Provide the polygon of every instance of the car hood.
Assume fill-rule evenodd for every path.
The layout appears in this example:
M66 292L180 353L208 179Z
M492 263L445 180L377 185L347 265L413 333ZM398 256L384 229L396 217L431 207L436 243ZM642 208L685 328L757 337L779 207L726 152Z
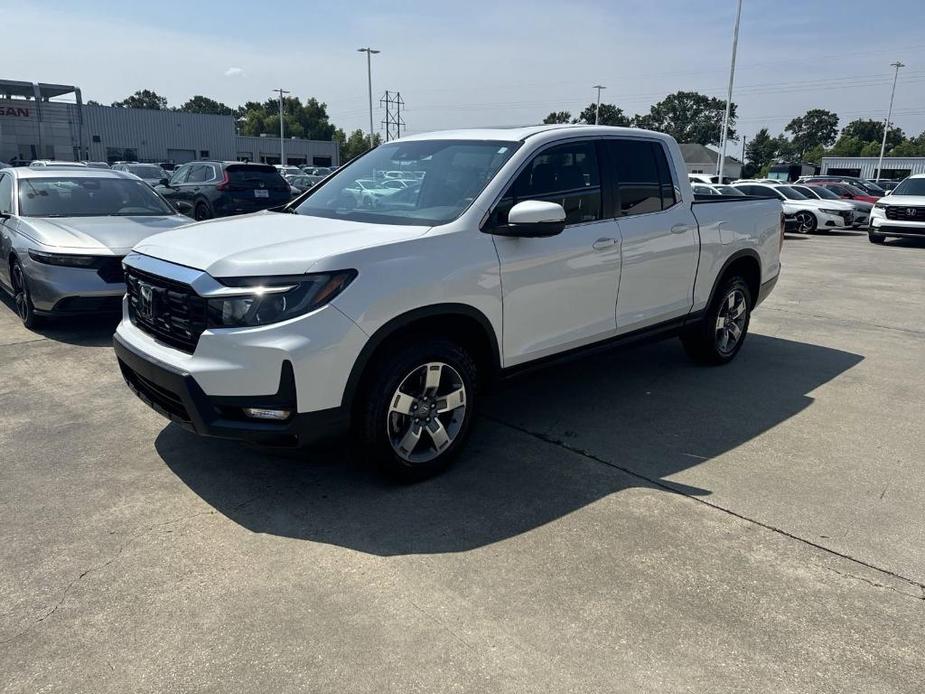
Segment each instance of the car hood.
M888 206L925 206L925 196L903 195L895 195L891 194L880 199L878 202Z
M29 236L42 245L75 252L123 255L143 239L178 227L191 222L190 218L180 215L160 216L114 216L58 218L36 217L22 218L30 229Z
M430 227L378 224L264 211L252 214L206 221L148 238L137 245L134 250L142 254L205 271L214 277L240 277L266 275L303 274L320 259L366 248L416 238L426 233Z

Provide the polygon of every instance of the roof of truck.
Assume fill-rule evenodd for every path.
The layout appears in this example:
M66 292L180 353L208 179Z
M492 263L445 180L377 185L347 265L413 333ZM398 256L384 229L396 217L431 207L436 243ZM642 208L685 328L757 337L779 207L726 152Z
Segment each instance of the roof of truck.
M509 127L465 129L423 133L402 137L401 141L430 140L437 139L460 140L483 140L509 142L519 142L534 136L549 133L569 131L573 134L610 135L618 134L634 136L644 135L667 140L668 136L662 133L634 128L577 124L553 124L548 125Z

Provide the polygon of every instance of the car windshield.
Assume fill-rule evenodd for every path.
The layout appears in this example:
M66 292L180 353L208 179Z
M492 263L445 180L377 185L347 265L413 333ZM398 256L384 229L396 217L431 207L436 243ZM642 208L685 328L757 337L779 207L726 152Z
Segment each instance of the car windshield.
M902 195L908 195L925 196L925 178L907 178L896 187L891 194L891 196Z
M811 192L816 194L820 198L825 199L838 200L839 196L834 193L826 188L819 186L814 186L810 188Z
M127 168L128 172L145 179L158 179L166 177L163 171L159 167L153 166L130 166L125 168Z
M792 200L804 200L809 199L807 196L788 186L777 186L776 189L785 197Z
M886 191L878 185L865 181L852 181L851 184L856 187L861 189L864 193L875 196L882 196Z
M26 178L21 179L19 189L20 214L24 216L41 217L56 217L123 216L152 216L171 215L176 213L143 181L121 178L73 177L61 176Z
M517 142L462 140L425 140L384 144L338 170L317 187L294 211L299 214L348 220L390 224L437 225L452 221L462 214L519 146ZM387 173L392 174L415 171L405 187L389 187L384 185Z

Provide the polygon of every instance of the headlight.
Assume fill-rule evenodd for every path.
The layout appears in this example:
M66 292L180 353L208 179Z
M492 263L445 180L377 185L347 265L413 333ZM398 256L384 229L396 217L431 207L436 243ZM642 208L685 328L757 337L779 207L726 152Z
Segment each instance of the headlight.
M48 253L32 250L27 251L31 259L37 262L51 265L75 267L95 267L99 260L98 256L60 254Z
M820 208L820 211L832 215L839 216L843 215L846 211L840 210Z
M347 287L358 274L354 270L286 277L225 279L221 280L229 289L223 296L208 299L208 327L251 327L280 322L312 311L328 303Z
M874 208L881 209L886 209L887 205L884 204L879 202L875 202L877 203L874 203Z

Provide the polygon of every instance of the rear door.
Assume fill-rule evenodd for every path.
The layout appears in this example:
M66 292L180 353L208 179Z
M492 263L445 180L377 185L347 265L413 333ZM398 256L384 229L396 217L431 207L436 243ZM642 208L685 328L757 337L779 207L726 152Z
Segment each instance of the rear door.
M503 299L503 342L506 365L513 365L610 337L616 332L615 305L620 273L619 231L615 220L604 213L609 202L602 190L597 140L578 140L571 142L551 145L535 154L509 187L495 208L487 225L507 223L507 213L515 203L527 200L545 200L562 204L567 214L566 228L561 234L547 238L493 237L500 261Z
M685 315L693 306L693 289L700 249L697 223L688 201L683 201L665 145L661 141L641 138L608 139L608 162L615 184L617 215L623 246L623 265L617 307L617 330L622 333L642 328Z

